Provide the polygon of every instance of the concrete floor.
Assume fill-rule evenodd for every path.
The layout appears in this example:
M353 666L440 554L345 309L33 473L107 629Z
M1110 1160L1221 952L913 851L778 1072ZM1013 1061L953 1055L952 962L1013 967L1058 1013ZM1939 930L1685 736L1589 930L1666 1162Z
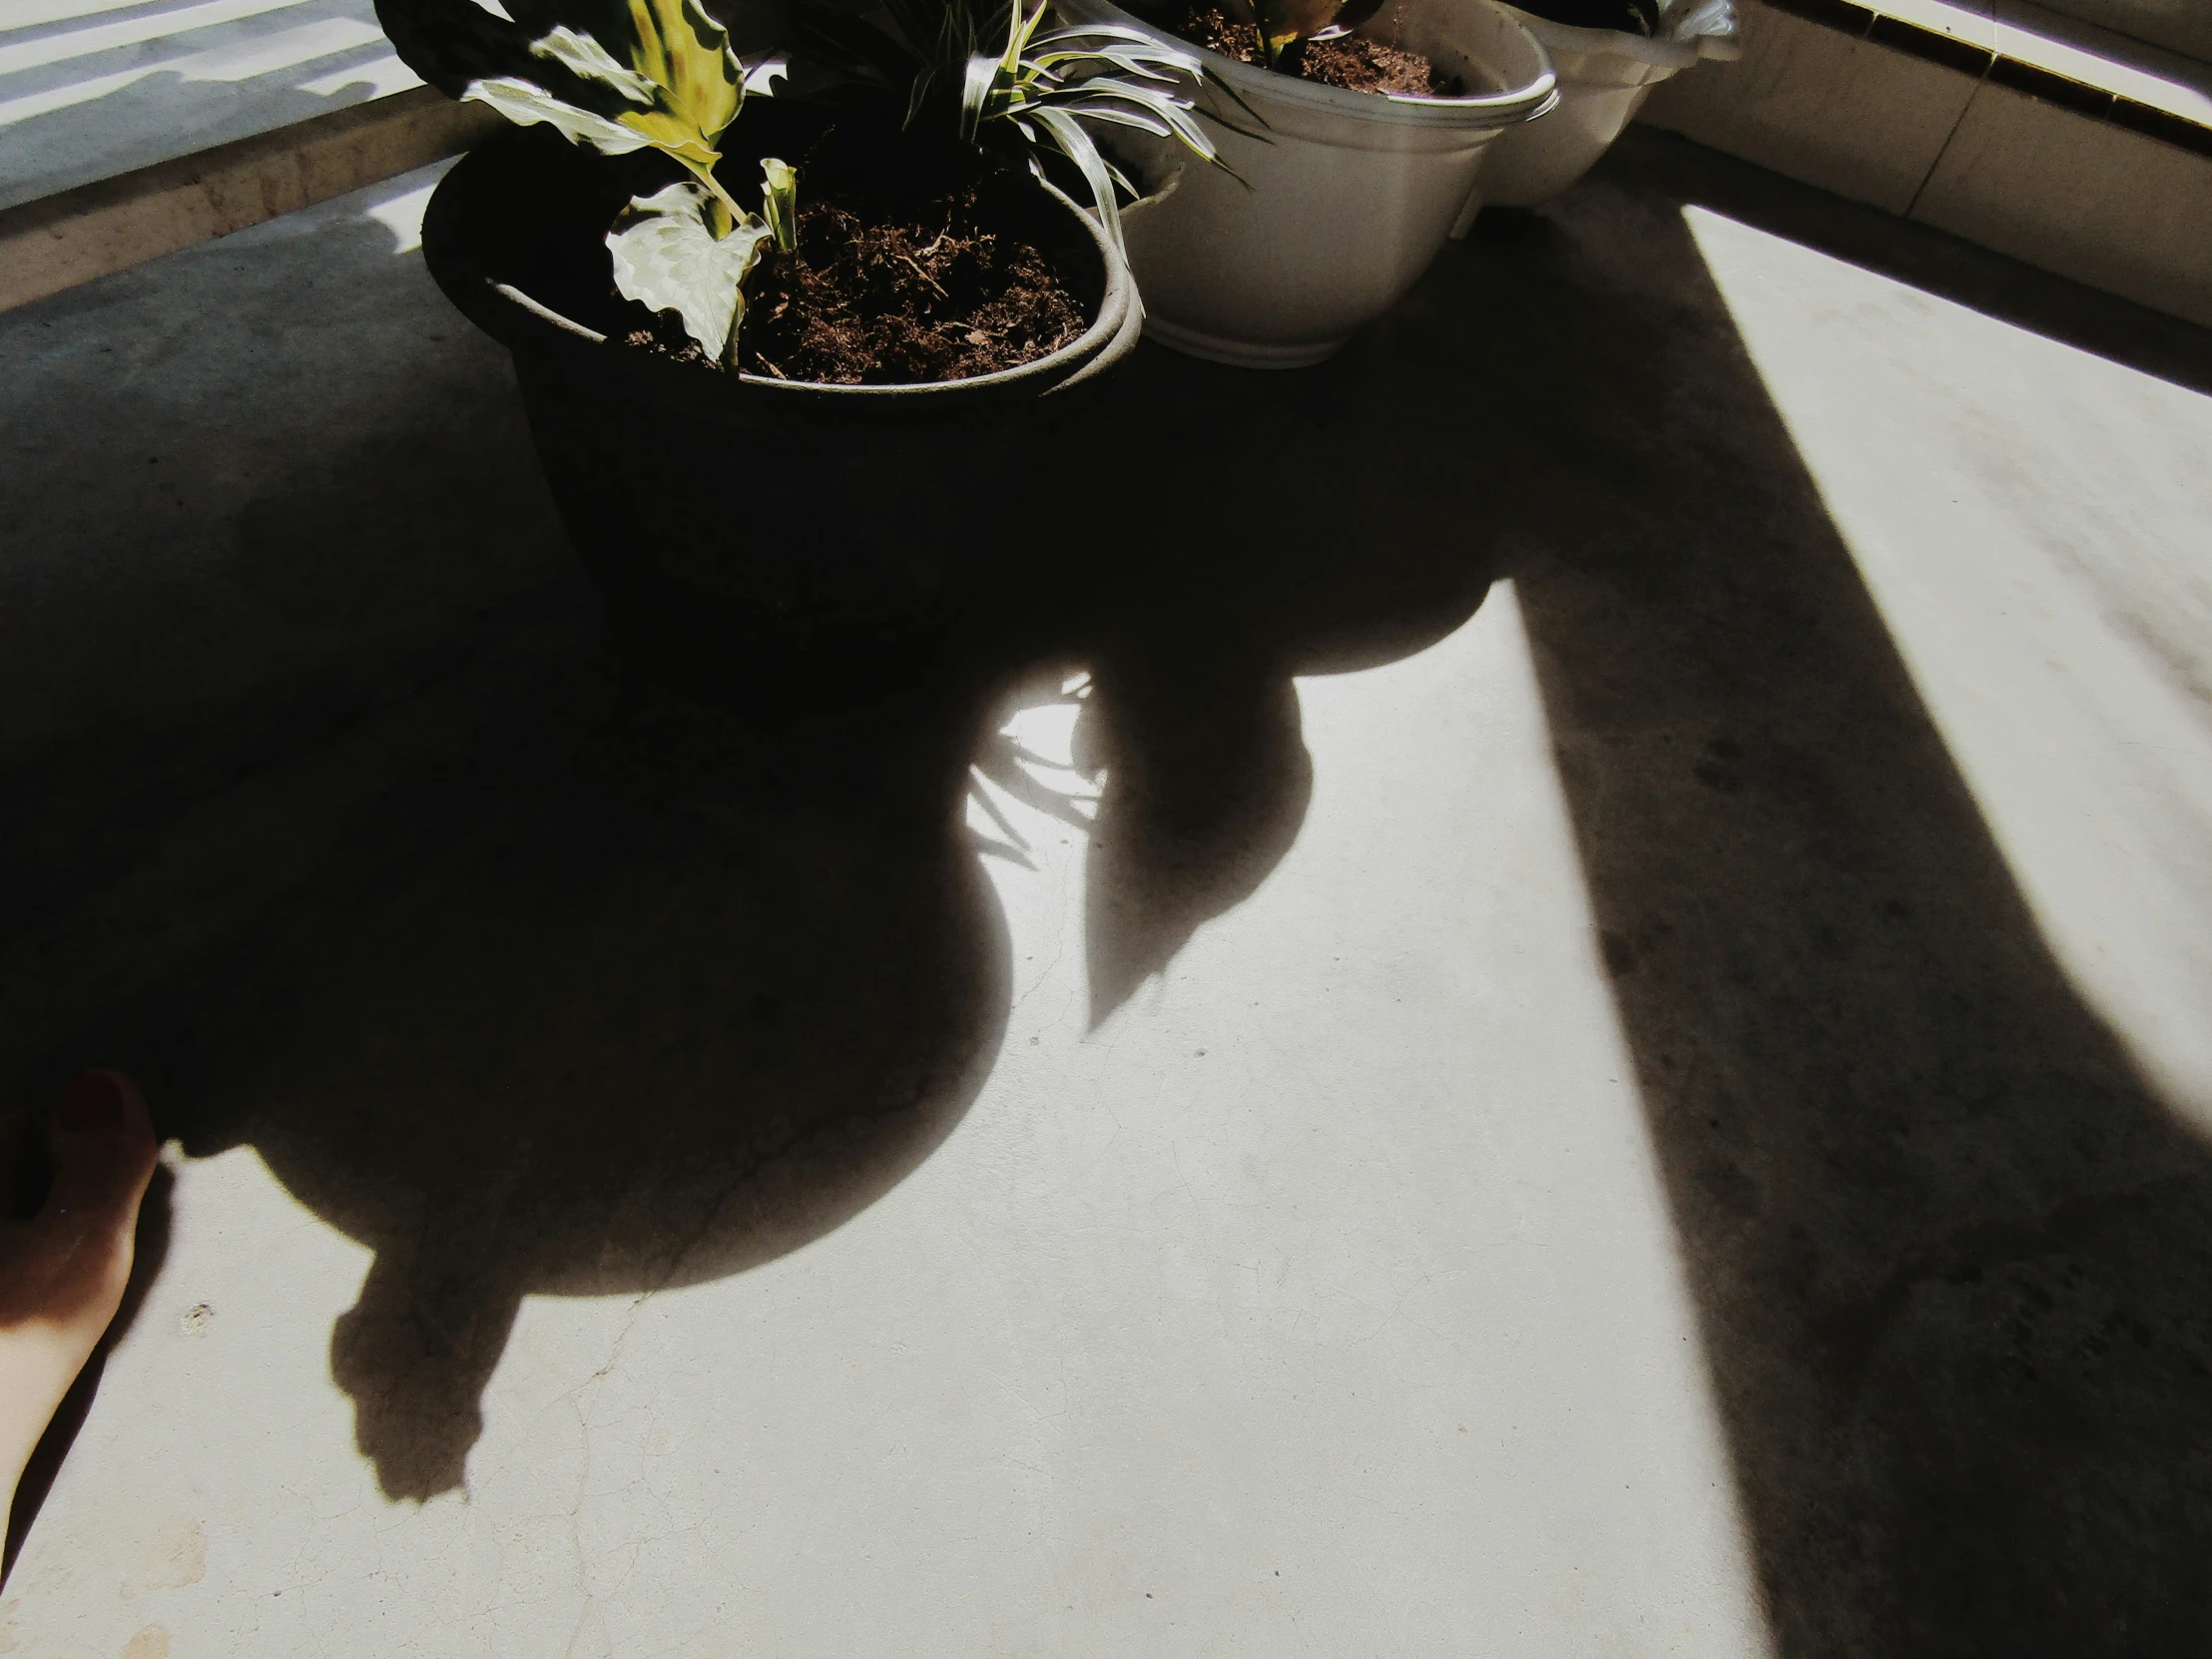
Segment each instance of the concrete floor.
M1542 216L1487 216L1391 318L1323 370L1257 378L1149 352L1125 376L1043 557L1124 553L1055 618L978 615L932 671L873 709L707 715L605 664L498 352L449 313L410 248L422 176L0 316L0 952L7 1100L24 1111L88 1060L138 1069L175 1137L136 1303L5 1587L0 1648L45 1655L1868 1655L2198 1653L2212 1641L2212 337L1645 133Z

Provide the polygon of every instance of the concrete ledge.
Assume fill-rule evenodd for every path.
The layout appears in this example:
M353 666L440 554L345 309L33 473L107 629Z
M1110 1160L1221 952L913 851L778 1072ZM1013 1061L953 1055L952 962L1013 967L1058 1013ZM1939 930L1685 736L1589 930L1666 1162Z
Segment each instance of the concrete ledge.
M130 172L0 212L0 309L5 309L380 181L461 151L503 123L483 106L457 104L430 87L420 87L283 128Z

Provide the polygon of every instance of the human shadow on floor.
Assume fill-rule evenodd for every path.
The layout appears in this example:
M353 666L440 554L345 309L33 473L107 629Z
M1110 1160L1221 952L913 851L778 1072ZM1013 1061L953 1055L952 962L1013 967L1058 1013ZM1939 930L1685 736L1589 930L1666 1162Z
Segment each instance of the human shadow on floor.
M1502 379L1548 377L1554 391L1473 432L1510 488L1496 502L1591 898L1695 1300L1774 1640L1784 1659L2193 1653L2212 1646L2212 1156L2158 1099L2050 954L1733 327L1673 199L1625 167L1608 171L1541 217L1495 218L1423 287L1425 306L1479 291L1526 324L1463 348Z
M411 635L382 696L355 651L331 708L270 740L271 705L319 684L314 653L277 664L276 688L196 718L184 767L168 744L64 732L32 766L46 802L11 830L28 903L38 856L71 842L87 799L134 802L134 820L67 867L67 899L41 898L53 1034L17 1066L10 1093L25 1099L93 1055L134 1070L191 1157L250 1144L299 1201L375 1254L356 1303L332 1333L331 1366L386 1494L420 1499L457 1486L481 1426L480 1399L525 1294L632 1295L737 1273L835 1227L911 1170L952 1129L990 1071L1009 1011L1006 927L962 817L971 771L1007 712L1089 670L1085 748L1105 765L1091 909L1112 919L1094 964L1115 1002L1274 866L1303 817L1307 772L1291 675L1386 660L1452 631L1487 586L1475 537L1408 537L1402 508L1257 506L1231 479L1137 455L1119 507L1061 499L1034 557L1071 577L1003 606L984 594L898 683L824 698L766 686L709 704L603 653L543 560L511 559L540 577L492 607L456 601L447 637ZM544 500L527 476L466 465L478 437L462 434L396 498L376 454L314 460L312 488L287 484L240 568L294 613L322 615L330 594L376 597L383 544L404 545L408 571L464 568L480 525L543 526ZM1387 375L1360 361L1235 392L1242 417L1288 444L1364 441L1393 432ZM1100 442L1200 425L1193 403L1236 377L1149 351L1094 413ZM158 729L119 678L114 727ZM115 677L96 649L79 673ZM373 510L376 536L344 534Z

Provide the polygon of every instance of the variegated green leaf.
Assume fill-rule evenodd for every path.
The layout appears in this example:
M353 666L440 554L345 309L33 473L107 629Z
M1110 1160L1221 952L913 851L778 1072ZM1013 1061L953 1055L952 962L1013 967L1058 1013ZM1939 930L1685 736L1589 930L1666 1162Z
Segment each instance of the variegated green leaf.
M655 103L656 89L652 81L619 63L595 38L562 25L531 45L531 54L558 62L583 79L608 85L631 103L649 107Z
M798 245L797 216L798 171L778 158L764 158L761 163L764 175L763 190L765 213L778 249L787 254L796 252Z
M633 199L606 238L617 287L624 296L657 311L676 311L689 334L719 363L733 361L744 305L742 286L772 232L766 222L747 214L726 237L715 238L706 221L711 197L703 185L684 181L649 197Z
M664 107L687 125L710 150L742 105L744 71L730 47L728 33L693 0L629 0L629 9L636 33L632 51L634 67L661 90Z
M521 125L548 124L573 142L590 145L608 154L623 154L647 147L650 140L622 124L562 102L539 87L513 77L495 77L470 82L461 100L483 102L506 118Z

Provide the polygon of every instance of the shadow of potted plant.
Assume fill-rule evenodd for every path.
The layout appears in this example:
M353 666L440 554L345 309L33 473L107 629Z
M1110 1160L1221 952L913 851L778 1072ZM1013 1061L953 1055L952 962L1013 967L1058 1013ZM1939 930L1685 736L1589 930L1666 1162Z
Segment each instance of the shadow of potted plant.
M1192 354L1242 366L1290 368L1323 361L1407 292L1475 203L1470 200L1484 151L1503 131L1544 114L1554 102L1552 65L1530 34L1492 0L1131 0L1147 8L1141 17L1107 0L1057 0L1068 15L1100 25L1137 29L1162 50L1199 48L1208 85L1191 94L1214 123L1222 167L1189 168L1183 151L1154 133L1116 129L1106 140L1150 194L1126 215L1129 256L1146 297L1148 334Z
M1070 398L1133 348L1142 313L1121 247L1115 171L1093 144L1085 119L1132 123L1211 161L1215 149L1179 88L1198 60L1127 27L1049 24L1044 8L982 0L903 0L863 15L833 0L802 0L775 13L735 13L738 35L692 0L509 0L510 21L467 0L379 0L378 17L405 62L451 96L486 103L524 128L467 155L440 183L424 221L424 258L451 301L512 352L540 458L571 538L604 597L609 637L699 685L808 679L823 684L885 670L990 575L1019 532L1025 483Z
M1478 179L1479 195L1487 205L1522 208L1547 202L1576 184L1625 130L1655 86L1703 60L1732 61L1742 54L1733 0L1524 0L1519 4L1499 1L1548 51L1558 76L1559 106L1542 122L1503 134L1485 152ZM1454 231L1463 236L1472 216Z

